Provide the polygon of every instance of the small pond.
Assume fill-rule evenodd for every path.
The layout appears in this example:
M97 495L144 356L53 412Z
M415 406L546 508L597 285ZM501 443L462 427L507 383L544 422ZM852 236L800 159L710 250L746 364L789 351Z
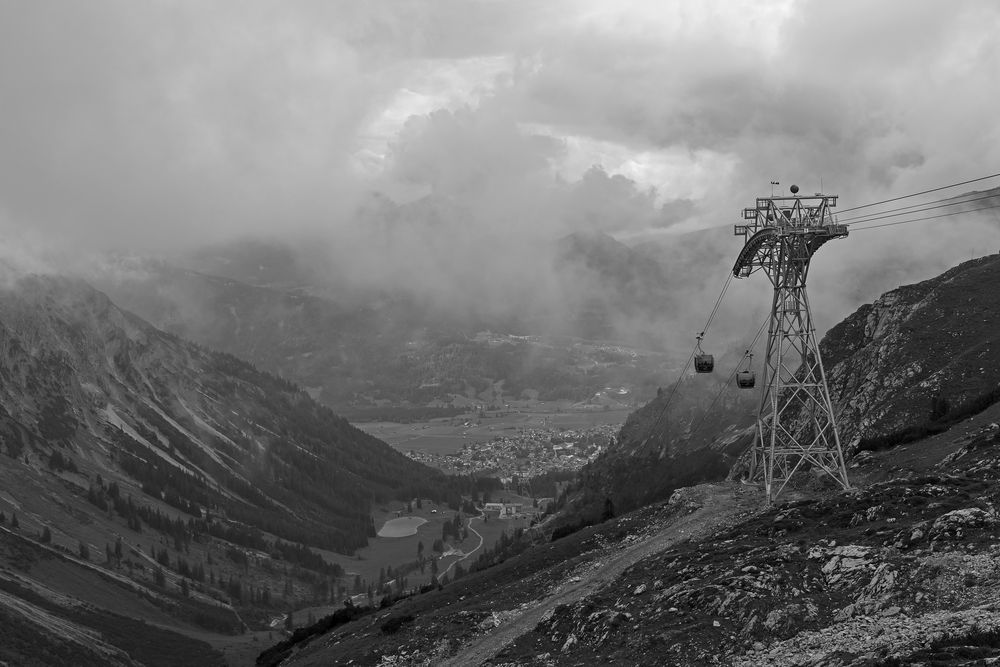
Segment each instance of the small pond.
M406 516L394 519L388 520L376 534L380 537L388 537L392 538L399 537L406 537L416 534L418 527L427 522L427 520L419 517Z

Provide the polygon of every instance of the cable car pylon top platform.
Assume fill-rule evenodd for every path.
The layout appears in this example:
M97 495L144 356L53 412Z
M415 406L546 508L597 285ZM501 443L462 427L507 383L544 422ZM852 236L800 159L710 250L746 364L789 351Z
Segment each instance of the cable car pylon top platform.
M808 261L820 246L832 239L848 236L848 225L837 224L833 218L832 209L836 206L837 196L820 194L809 196L797 196L797 186L792 186L793 195L789 197L760 197L756 199L756 206L743 211L744 224L734 226L734 235L745 237L745 243L733 267L733 275L738 278L746 278L759 269L768 269L768 275L784 273L778 270L780 261L792 259L794 263L808 265Z

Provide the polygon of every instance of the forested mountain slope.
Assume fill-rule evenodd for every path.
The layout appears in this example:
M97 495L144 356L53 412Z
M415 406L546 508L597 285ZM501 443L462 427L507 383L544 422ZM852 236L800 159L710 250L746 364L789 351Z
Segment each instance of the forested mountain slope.
M355 578L323 549L350 555L373 536L372 505L394 499L431 498L458 504L460 489L441 473L412 461L346 422L293 385L226 354L210 351L154 328L82 282L48 276L28 276L0 287L0 611L10 640L0 643L0 660L20 664L218 664L204 638L262 627L277 610L342 600Z

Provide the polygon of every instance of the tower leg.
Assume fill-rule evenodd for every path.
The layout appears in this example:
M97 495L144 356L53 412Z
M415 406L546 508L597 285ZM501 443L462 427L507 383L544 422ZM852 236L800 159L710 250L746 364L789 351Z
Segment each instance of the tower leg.
M763 482L769 504L774 501L797 471L806 467L819 468L844 488L850 487L835 418L803 280L793 280L790 287L776 280L770 320L765 367L751 471L752 478Z

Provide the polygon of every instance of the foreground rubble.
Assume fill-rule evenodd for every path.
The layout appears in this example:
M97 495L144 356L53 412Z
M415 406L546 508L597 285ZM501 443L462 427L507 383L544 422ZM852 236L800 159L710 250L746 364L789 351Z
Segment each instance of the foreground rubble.
M505 564L457 581L425 600L416 599L322 641L325 651L305 651L289 664L454 665L774 665L778 666L973 665L1000 664L1000 430L990 425L953 438L945 453L921 473L874 483L861 490L818 494L762 508L755 489L734 484L705 485L679 491L670 501L540 547ZM378 630L381 622L403 614L414 617L392 636ZM880 472L889 464L881 454L862 464Z
M775 508L705 541L676 548L635 565L613 586L575 605L559 609L507 654L519 664L572 664L576 662L630 664L837 665L928 664L966 664L940 661L955 653L978 658L1000 658L1000 548L995 486L982 480L943 476L890 481L857 493L843 493L823 500L803 501Z

